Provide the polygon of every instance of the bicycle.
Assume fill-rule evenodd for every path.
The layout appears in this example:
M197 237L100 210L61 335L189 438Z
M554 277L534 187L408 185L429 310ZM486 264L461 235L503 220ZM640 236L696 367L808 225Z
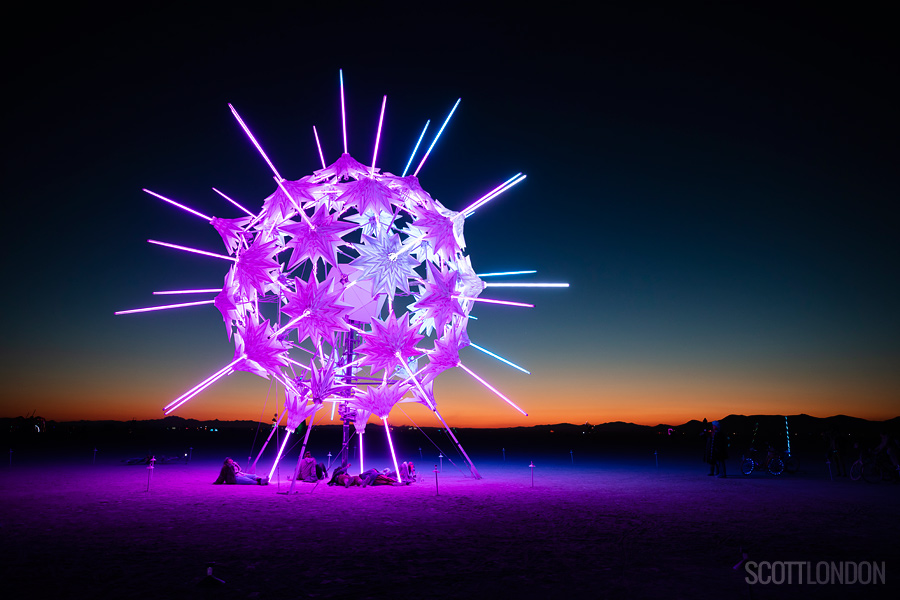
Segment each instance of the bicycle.
M855 481L862 479L869 483L876 483L884 481L894 481L900 474L897 469L890 460L886 453L882 451L875 454L871 452L861 452L859 458L851 465L850 472L850 480Z
M752 447L742 456L741 465L741 472L745 475L750 475L753 471L764 467L771 474L775 476L781 475L785 469L785 462L780 453L770 447L763 461L761 452Z

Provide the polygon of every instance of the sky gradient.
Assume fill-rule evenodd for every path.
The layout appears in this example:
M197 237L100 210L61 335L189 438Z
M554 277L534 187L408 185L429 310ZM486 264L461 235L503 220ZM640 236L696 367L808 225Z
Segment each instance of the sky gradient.
M430 195L456 211L520 170L529 178L466 221L467 251L477 272L537 269L536 281L568 281L570 289L507 292L503 297L534 303L536 308L478 307L470 338L533 371L525 376L469 349L461 357L531 414L526 419L460 373L443 374L435 385L440 410L451 425L492 427L624 420L650 425L737 414L843 414L879 420L900 415L900 298L897 241L897 43L884 15L709 7L700 10L605 8L597 17L493 10L470 15L447 10L398 14L369 8L336 16L326 11L164 12L149 8L129 16L64 12L26 17L5 45L15 64L10 82L15 105L6 118L5 202L10 250L5 252L0 417L37 414L53 420L159 418L163 406L230 360L234 349L213 306L115 318L113 311L156 304L153 290L220 286L228 265L151 246L145 240L162 239L218 251L222 242L212 227L141 192L145 186L216 217L240 216L209 188L219 188L254 209L274 190L271 174L231 117L226 103L234 104L285 177L297 179L320 167L311 126L316 125L329 164L341 150L338 69L344 72L350 153L365 162L371 155L382 94L388 95L379 167L400 173L425 120L441 121L458 97L463 101L418 178ZM176 414L199 419L269 419L274 411L266 380L239 372L194 399ZM418 424L435 425L434 418L415 408L408 413Z

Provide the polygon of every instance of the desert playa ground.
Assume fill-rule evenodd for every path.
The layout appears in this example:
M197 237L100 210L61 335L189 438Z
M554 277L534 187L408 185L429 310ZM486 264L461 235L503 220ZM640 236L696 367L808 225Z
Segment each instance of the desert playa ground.
M420 481L410 486L349 488L298 483L289 496L288 464L269 486L213 486L222 456L197 456L188 464L125 466L120 456L64 457L11 461L0 480L0 560L4 598L485 598L896 598L900 576L898 497L900 485L831 480L820 464L805 463L795 475L740 474L733 459L728 479L709 477L699 460L663 457L658 468L653 457L612 455L581 462L536 456L533 473L527 460L475 461L484 478L476 481L446 461L438 475L420 463ZM745 552L752 561L874 561L885 565L885 583L875 585L747 585L745 566L735 567ZM223 585L202 586L209 561Z

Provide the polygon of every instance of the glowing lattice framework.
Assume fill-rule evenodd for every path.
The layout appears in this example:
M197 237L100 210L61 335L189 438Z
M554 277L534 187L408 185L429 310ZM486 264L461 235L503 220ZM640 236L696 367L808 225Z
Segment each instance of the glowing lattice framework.
M209 222L223 239L226 255L151 239L150 243L213 257L230 263L222 288L157 292L161 294L216 294L212 299L116 312L122 314L212 304L222 313L228 337L236 342L232 361L165 406L168 415L223 377L241 370L278 382L284 387L288 434L328 403L362 435L371 414L383 420L395 467L399 471L388 424L390 412L400 402L418 402L428 407L441 421L478 477L476 469L436 408L433 381L443 371L458 366L521 413L527 413L461 362L458 351L469 345L527 374L523 368L469 341L466 329L474 303L484 302L526 307L532 305L480 297L487 286L564 287L568 284L488 284L482 278L530 273L534 271L476 274L464 251L463 222L478 208L526 178L520 172L457 213L445 207L421 188L417 176L459 103L455 103L412 175L406 176L428 127L427 122L400 177L375 167L386 102L383 98L371 164L363 165L348 154L342 73L341 102L344 152L332 165L326 166L315 126L313 130L323 168L294 182L283 178L232 105L232 114L274 174L276 187L257 214L213 188L246 215L231 219L210 217L150 190L144 191ZM289 434L280 448L270 475L281 457Z

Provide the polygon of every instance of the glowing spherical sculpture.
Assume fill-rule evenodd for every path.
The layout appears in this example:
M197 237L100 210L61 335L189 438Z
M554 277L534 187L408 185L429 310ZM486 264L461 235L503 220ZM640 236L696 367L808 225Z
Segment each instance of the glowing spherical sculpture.
M439 373L458 366L518 410L524 412L460 361L459 350L469 345L523 371L521 367L469 341L466 328L472 306L480 301L523 306L531 305L480 298L487 284L473 269L465 250L464 221L474 210L525 178L518 173L458 213L447 208L422 189L416 176L457 106L458 100L412 175L405 175L424 135L425 128L402 175L394 175L375 167L385 105L383 100L371 165L362 164L346 153L346 126L344 130L344 153L332 164L294 181L283 179L233 107L233 115L275 175L276 187L255 213L219 192L245 214L237 218L212 218L149 190L144 191L208 221L222 237L225 254L151 240L155 244L207 255L230 262L221 290L179 290L184 293L215 294L214 299L124 311L120 314L212 303L221 312L229 338L235 341L233 360L165 407L167 415L228 374L240 370L278 381L284 387L288 432L325 405L337 406L345 423L352 422L361 434L371 414L385 422L398 402L420 402L435 413L459 445L438 411L432 385ZM343 79L341 75L341 95L343 116Z

